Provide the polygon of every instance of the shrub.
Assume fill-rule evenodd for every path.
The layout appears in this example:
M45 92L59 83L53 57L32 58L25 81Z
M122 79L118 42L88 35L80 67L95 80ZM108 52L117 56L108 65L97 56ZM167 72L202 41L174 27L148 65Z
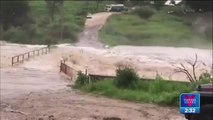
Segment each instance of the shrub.
M160 8L164 6L165 1L163 0L155 0L154 3L154 7L158 10L162 9Z
M78 16L80 17L76 17L75 20L76 24L82 27L85 25L85 21L86 21L85 17L84 17Z
M212 27L208 27L205 31L205 36L208 38L210 39L208 40L212 40Z
M24 30L20 27L15 27L17 28L13 27L8 30L4 32L3 37L4 40L13 42L22 43L29 43L29 37L26 31Z
M162 8L162 11L173 14L178 15L184 14L184 8L180 6L166 6Z
M210 73L206 71L207 72L202 73L199 77L199 83L201 84L212 83L213 82L212 75Z
M179 104L179 98L180 92L176 91L172 91L174 92L162 92L158 97L154 99L154 102L160 105L164 105L175 106L173 105L178 106Z
M70 27L73 31L80 32L82 31L82 29L79 25L71 23L66 23L65 25Z
M75 82L75 85L78 86L83 86L87 84L89 84L89 77L85 74L83 74L80 70L78 73L78 76Z
M50 23L48 19L50 18L46 16L43 17L39 18L38 17L37 23L38 27L43 28L41 27L45 27Z
M122 67L124 68L119 67L116 71L116 75L115 84L117 87L126 88L135 88L139 79L139 77L134 69L130 67Z
M70 39L71 41L75 41L77 38L77 36L73 29L67 24L63 25L63 31L62 33L61 29L62 31L61 26L60 24L52 23L54 24L50 24L47 30L48 36L47 40L48 39L52 39L49 41L51 41L50 43L54 44L59 42L61 39L61 34L63 37L63 39Z
M83 8L79 10L74 14L77 16L86 16L88 12L87 9L88 8Z
M69 27L69 26L64 25L63 28L63 38L70 38L71 37L73 33Z
M148 19L149 18L154 14L155 14L156 10L153 8L149 6L145 6L138 8L133 11L132 10L133 14L135 14L144 19Z

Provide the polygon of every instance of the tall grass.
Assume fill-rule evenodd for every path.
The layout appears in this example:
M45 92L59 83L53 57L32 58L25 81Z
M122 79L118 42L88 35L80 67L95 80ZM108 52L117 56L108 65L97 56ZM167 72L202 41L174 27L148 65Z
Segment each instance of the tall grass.
M78 86L78 89L81 89L82 91L89 92L94 94L108 96L106 97L121 99L129 101L140 102L152 103L162 105L168 105L177 106L179 103L179 95L184 92L189 92L193 90L193 87L188 83L175 82L160 80L161 79L151 80L140 80L137 85L138 86L134 89L124 89L117 87L112 79L109 79L100 81L92 83L91 83L85 86Z

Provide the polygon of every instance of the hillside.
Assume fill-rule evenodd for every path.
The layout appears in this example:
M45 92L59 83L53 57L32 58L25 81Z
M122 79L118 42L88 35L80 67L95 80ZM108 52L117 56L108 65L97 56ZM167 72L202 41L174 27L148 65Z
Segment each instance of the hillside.
M7 41L18 43L37 44L47 44L54 43L52 44L65 42L72 43L76 41L77 41L77 36L83 29L87 13L90 13L97 12L103 9L103 7L104 3L100 3L97 7L97 3L95 1L87 3L88 2L76 1L65 1L63 2L63 6L56 9L55 12L54 16L54 20L51 20L50 12L48 8L47 3L44 1L28 1L29 10L27 12L27 16L22 17L19 19L25 19L26 21L20 26L11 26L8 30L4 30L0 33L2 34L1 39Z
M201 23L202 22L199 22L199 26L194 25L196 20L187 21L187 20L180 16L177 16L169 14L163 9L159 11L155 11L155 13L148 18L143 18L139 15L136 13L134 11L118 15L111 16L108 21L106 25L103 28L100 33L101 40L105 43L113 46L117 45L121 45L154 46L165 46L184 47L207 48L211 48L212 38L213 37L205 37L205 35L197 33L198 28L201 28L202 24L205 24L205 22ZM145 10L144 13L141 10L141 14L147 14ZM148 9L155 9L153 8L145 8Z

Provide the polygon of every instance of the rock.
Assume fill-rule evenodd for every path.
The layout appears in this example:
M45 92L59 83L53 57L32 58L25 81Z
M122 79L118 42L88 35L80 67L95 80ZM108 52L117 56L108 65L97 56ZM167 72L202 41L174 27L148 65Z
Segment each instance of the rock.
M42 118L38 118L38 120L45 120Z
M51 115L47 118L49 118L49 120L55 120L53 115Z
M121 118L117 117L104 117L103 120L123 120Z

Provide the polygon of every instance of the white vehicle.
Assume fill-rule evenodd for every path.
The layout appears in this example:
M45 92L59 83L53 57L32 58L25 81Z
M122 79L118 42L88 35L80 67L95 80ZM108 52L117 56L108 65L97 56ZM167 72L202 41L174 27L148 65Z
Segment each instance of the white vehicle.
M105 11L110 12L118 12L127 11L127 8L122 4L112 4L110 5L106 5L105 10Z

